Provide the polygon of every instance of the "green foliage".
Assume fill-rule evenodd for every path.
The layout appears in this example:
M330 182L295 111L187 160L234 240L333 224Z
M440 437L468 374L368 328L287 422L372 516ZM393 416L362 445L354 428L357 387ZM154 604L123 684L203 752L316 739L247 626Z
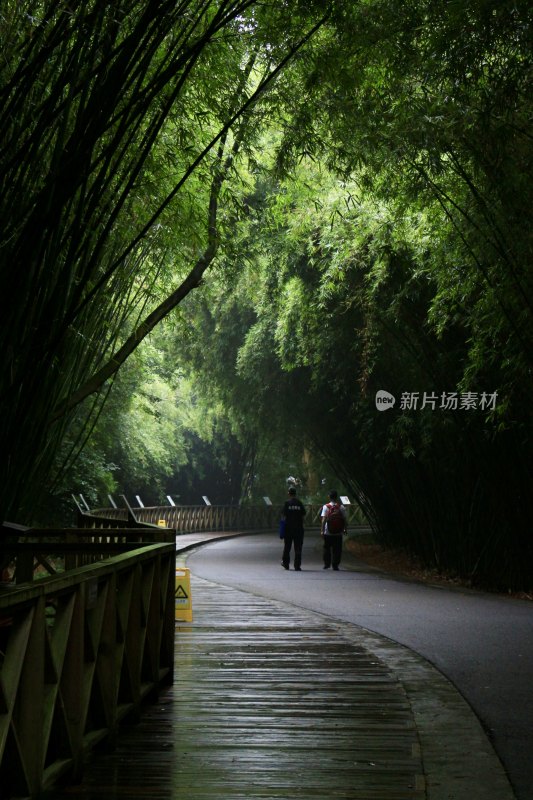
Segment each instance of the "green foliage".
M481 352L494 316L478 316L481 303L495 316L493 292L478 283L471 287L472 266L461 240L437 200L422 209L417 199L396 196L386 203L381 191L361 190L359 176L342 181L305 158L283 182L258 178L256 194L248 200L249 216L241 244L248 260L231 297L211 302L218 336L225 344L209 367L210 378L223 387L225 404L240 409L242 423L257 435L257 452L278 451L288 440L294 452L301 452L307 442L317 460L321 455L333 465L337 477L359 501L383 542L408 547L429 563L496 586L526 585L529 578L528 514L525 508L531 443L525 432L531 428L531 409L524 403L523 360L508 332L507 354ZM496 409L469 411L440 409L442 394L498 392ZM398 398L395 411L377 414L374 397L384 387ZM402 392L418 393L421 402L416 410L398 408ZM422 407L424 394L437 397L436 404Z
M2 366L5 382L0 441L5 442L4 509L24 509L21 475L42 475L59 440L67 460L89 439L77 462L78 491L104 492L109 486L159 501L162 493L247 501L284 492L287 475L297 473L309 498L318 499L324 476L356 498L382 541L410 548L427 562L491 585L525 587L531 580L530 508L532 323L530 5L521 0L430 3L425 0L314 3L186 2L183 15L175 4L88 4L77 14L64 15L62 4L28 2L8 5L0 22L4 36L0 129L6 143L0 174L6 189L0 200L5 226L0 250L4 285L14 276L17 303L8 308ZM161 307L196 265L190 287L197 285L211 262L214 271L116 380L104 410L99 399L70 423L49 427L59 402L79 390L120 346L146 333L137 323ZM451 393L498 393L495 408L446 409L440 398ZM383 388L398 398L393 410L377 412L374 395ZM402 394L419 393L418 408L401 405ZM252 95L267 79L270 92ZM424 394L437 397L436 407L423 402ZM314 32L296 52L303 31Z
M0 63L0 135L2 140L0 213L4 222L0 239L0 286L3 296L15 296L4 317L4 345L0 362L3 378L0 432L3 460L0 472L0 506L5 517L28 520L35 497L27 483L43 486L55 453L64 436L71 409L90 394L109 388L104 385L151 328L143 317L155 324L197 284L215 256L219 241L230 229L240 193L239 169L233 162L240 147L251 149L260 121L258 99L318 24L309 14L255 8L251 0L192 0L147 4L138 0L108 4L95 0L70 8L53 0L7 3L1 14L2 56ZM310 24L302 34L302 21Z

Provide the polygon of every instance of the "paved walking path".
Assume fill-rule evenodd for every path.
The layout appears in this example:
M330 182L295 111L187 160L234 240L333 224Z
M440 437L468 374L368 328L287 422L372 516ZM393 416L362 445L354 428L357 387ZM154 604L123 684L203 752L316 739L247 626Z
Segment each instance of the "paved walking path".
M192 576L193 622L177 624L175 682L143 716L139 724L121 734L115 753L93 757L82 784L59 793L54 797L80 796L87 799L180 798L187 800L324 800L328 798L362 800L514 800L504 771L474 714L452 685L421 657L387 639L322 615ZM202 541L220 537L201 534L178 537L178 550L184 553ZM178 565L186 558L178 554Z

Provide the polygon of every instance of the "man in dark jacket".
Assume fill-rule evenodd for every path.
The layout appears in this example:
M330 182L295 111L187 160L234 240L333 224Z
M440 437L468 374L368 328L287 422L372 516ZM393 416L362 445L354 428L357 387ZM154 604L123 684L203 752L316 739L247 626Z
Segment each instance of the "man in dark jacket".
M303 519L306 513L303 503L296 497L296 488L292 487L287 491L289 496L282 509L281 513L281 517L285 522L285 527L284 546L281 565L288 570L290 566L290 557L292 545L294 547L294 568L297 572L301 570L301 563L304 534Z

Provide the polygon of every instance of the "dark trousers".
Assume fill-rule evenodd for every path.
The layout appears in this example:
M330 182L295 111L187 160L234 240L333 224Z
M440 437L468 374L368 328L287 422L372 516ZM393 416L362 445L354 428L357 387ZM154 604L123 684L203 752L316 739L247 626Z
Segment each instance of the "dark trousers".
M282 560L283 565L287 568L290 564L290 560L291 548L294 547L294 568L301 568L302 551L304 535L304 529L293 530L286 528L284 540L284 546Z
M323 535L323 555L324 565L327 567L331 566L335 567L339 566L341 560L343 539L342 534Z

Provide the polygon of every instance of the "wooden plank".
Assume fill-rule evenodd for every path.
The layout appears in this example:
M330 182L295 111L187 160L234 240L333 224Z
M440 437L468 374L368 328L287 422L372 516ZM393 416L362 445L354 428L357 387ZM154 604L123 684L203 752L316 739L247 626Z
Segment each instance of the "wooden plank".
M402 686L379 659L351 639L345 639L321 616L200 580L192 576L194 623L180 623L176 633L175 682L145 714L138 725L119 736L116 753L93 758L81 785L67 789L56 797L78 796L86 798L119 797L123 800L181 797L191 800L270 800L342 798L349 800L418 800L425 797L419 742L410 707Z

